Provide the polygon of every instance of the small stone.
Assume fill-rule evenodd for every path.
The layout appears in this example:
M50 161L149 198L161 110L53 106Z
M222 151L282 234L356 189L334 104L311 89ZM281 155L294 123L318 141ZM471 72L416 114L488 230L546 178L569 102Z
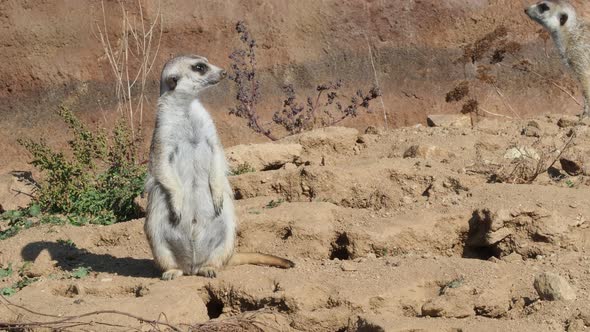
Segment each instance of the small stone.
M508 299L498 295L494 292L490 291L484 291L478 298L476 301L475 308L477 315L487 317L493 318L497 318L505 316L510 308L510 304Z
M534 287L542 300L554 301L557 300L574 300L576 296L575 292L566 280L562 277L556 274L548 272L544 272L536 276L534 282Z
M410 204L411 204L415 201L414 200L412 197L408 196L403 196L402 198L402 202L407 205Z
M539 128L538 127L534 127L529 125L522 130L521 134L528 137L539 137L541 136L541 132Z
M508 255L503 257L502 256L502 260L509 263L515 263L522 262L523 260L522 256L519 254L515 252L513 252Z
M148 287L144 285L137 285L133 290L136 297L143 297L147 295L150 291Z
M72 297L82 295L85 293L83 288L78 284L71 284L66 291L66 295Z
M567 173L572 176L576 176L581 175L585 173L585 167L584 162L581 157L570 155L563 155L560 159L561 168Z
M472 128L471 118L467 115L447 114L439 114L437 115L429 115L427 118L427 122L430 127L457 128Z
M436 317L457 318L464 318L476 315L475 314L473 306L465 302L464 299L454 299L458 301L452 301L452 299L448 299L442 296L430 300L422 306L422 316Z
M112 282L113 279L111 278L104 278L99 281L103 282Z
M344 261L343 263L342 261L341 267L342 271L353 272L351 271L356 271L358 270L356 266L352 263L348 261Z
M375 135L379 134L379 132L377 128L373 126L368 126L365 130L365 134L368 134Z
M494 256L493 256L489 258L488 261L494 263L500 263L503 261Z
M573 127L574 126L579 122L579 118L575 116L564 116L558 120L557 125L561 128Z
M540 160L540 157L538 153L534 148L530 147L522 146L518 146L520 147L515 147L508 149L504 155L504 158L507 159L513 160L526 158L536 160Z
M531 127L533 128L540 129L540 126L538 122L534 120L532 120L527 123L527 127Z
M579 332L586 331L586 326L583 319L575 319L571 321L570 321L567 327L567 332Z

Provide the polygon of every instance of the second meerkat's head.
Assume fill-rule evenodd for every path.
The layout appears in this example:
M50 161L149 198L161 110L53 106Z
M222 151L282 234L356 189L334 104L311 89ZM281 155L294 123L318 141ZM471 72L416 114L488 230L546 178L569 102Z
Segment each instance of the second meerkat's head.
M575 9L571 4L564 0L544 0L525 9L525 13L532 19L546 28L549 32L558 32L565 28L568 29L576 24L576 13Z
M173 58L165 64L161 74L160 89L160 96L169 91L176 91L186 93L196 97L198 93L205 89L218 83L227 76L226 71L209 63L206 58L196 55L184 55Z

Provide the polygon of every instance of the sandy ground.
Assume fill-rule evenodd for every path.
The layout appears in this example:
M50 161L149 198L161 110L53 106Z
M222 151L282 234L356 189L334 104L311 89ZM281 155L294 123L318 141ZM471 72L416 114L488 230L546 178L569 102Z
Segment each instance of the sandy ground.
M184 331L201 323L218 323L216 330L313 331L583 331L590 323L590 271L587 252L590 248L588 195L590 180L586 175L568 176L558 160L550 172L543 172L530 184L517 184L527 175L526 167L536 167L535 153L542 162L550 163L569 139L572 127L557 116L539 116L534 120L505 123L483 119L472 128L414 127L380 132L369 127L367 135L354 129L330 128L299 135L268 146L279 152L288 144L301 144L301 155L281 167L231 177L240 222L238 251L258 251L286 257L296 262L296 268L285 270L254 266L238 266L225 269L214 279L191 276L162 282L152 262L141 219L109 226L40 226L23 231L16 236L0 242L0 264L11 264L16 272L0 281L0 287L11 285L20 279L16 271L29 261L21 274L40 278L0 304L0 321L40 322L52 321L99 310L114 310L142 317L144 321L116 313L104 313L72 319L70 330L165 330L169 328L145 320L162 320ZM545 272L559 274L572 288L577 299L554 301L541 300L533 284L536 275ZM562 157L567 160L588 155L590 127L581 123ZM76 267L89 267L90 275L79 279L70 276ZM515 147L527 153L522 161L510 161ZM215 330L212 324L203 330Z

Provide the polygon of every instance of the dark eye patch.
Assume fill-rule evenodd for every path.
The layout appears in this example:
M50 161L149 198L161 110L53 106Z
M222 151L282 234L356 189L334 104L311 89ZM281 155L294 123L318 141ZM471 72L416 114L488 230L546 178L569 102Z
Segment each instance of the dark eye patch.
M538 5L539 11L541 13L543 13L549 10L550 9L548 5L544 3L542 3Z
M564 13L560 15L560 25L563 26L567 23L569 17L568 14Z
M201 74L205 74L208 70L208 66L204 63L200 63L202 62L194 64L191 67L192 70Z

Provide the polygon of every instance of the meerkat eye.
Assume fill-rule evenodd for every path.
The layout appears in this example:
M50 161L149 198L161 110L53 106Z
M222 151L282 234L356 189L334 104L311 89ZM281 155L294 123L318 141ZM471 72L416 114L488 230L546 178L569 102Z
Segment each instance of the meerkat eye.
M560 25L563 26L567 23L569 17L568 14L564 13L560 15Z
M542 3L538 5L539 11L541 13L543 13L549 10L550 9L548 5L544 3Z
M208 69L207 65L203 63L197 63L193 65L192 65L191 69L194 71L199 73L202 74L206 73Z

